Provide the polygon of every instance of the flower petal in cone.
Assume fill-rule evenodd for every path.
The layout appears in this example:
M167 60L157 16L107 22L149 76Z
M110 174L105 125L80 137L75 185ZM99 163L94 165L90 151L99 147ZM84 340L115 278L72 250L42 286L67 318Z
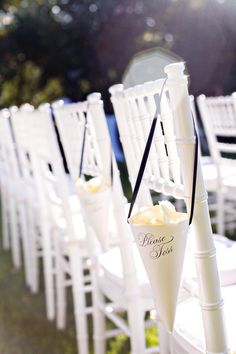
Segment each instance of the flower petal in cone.
M99 191L94 193L89 191L82 188L77 189L79 197L85 217L87 221L93 229L100 243L103 250L107 250L109 245L109 231L108 227L109 211L111 196L111 187L107 187Z
M177 303L178 294L183 266L184 256L186 245L188 225L188 215L184 213L176 213L180 216L179 221L171 222L167 224L161 223L154 225L149 225L135 224L132 222L133 218L130 219L130 225L134 236L143 262L150 282L159 315L169 333L173 331L174 322Z

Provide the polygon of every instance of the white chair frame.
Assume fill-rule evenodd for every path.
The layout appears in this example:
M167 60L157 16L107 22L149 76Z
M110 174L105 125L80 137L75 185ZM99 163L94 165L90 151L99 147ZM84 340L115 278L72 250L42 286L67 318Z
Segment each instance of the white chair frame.
M29 259L29 235L27 225L27 211L26 207L27 201L27 189L21 174L18 158L16 152L16 146L13 137L10 125L10 113L6 108L0 112L0 136L1 144L0 148L1 158L1 193L2 211L3 233L3 247L6 251L11 246L13 264L16 269L20 268L22 262L21 255L21 240L22 240L25 276L26 284L31 286L31 279Z
M106 338L115 336L121 332L125 332L130 337L132 354L143 354L145 352L145 327L144 319L145 311L153 309L153 303L152 299L142 299L139 286L137 282L136 267L132 254L132 242L126 221L124 211L126 202L121 186L119 174L114 157L113 159L113 182L112 193L113 207L117 230L120 240L118 241L122 266L123 279L122 284L114 288L109 287L109 281L103 277L98 276L101 271L104 271L103 264L110 251L101 256L91 255L96 270L92 273L93 278L94 336L95 354L104 354L105 350ZM68 163L68 167L74 180L77 181L79 170L79 161L81 144L83 132L81 124L84 120L84 114L87 114L87 127L88 131L87 144L85 147L85 155L83 172L92 175L98 175L109 176L111 168L111 144L100 94L95 93L88 96L87 102L54 107L54 113ZM105 331L105 319L104 315L112 321L118 327L115 330ZM123 308L128 314L128 326L120 316L118 311ZM103 297L105 294L112 302L106 304ZM147 352L157 352L159 348L149 348ZM145 302L152 303L147 306ZM122 294L120 299L118 293Z
M162 115L161 119L165 135L163 133L160 120L157 124L157 128L144 179L147 187L161 193L172 196L178 199L184 199L188 210L190 209L193 169L188 167L193 165L195 139L187 85L187 78L184 74L184 63L170 64L165 69L167 79L165 90L169 96L170 105L168 105L165 94L162 100ZM203 181L201 165L199 159L197 176L195 209L192 228L195 236L195 247L194 251L198 277L200 303L205 330L206 347L208 353L228 353L223 316L223 307L216 261L215 248L213 240L208 208L207 197ZM156 81L140 85L130 89L123 90L122 86L115 86L110 90L121 139L128 164L136 171L140 162L144 146L150 127L150 123L155 113L156 106L154 96L159 93L163 84L163 80ZM130 140L131 148L127 149L126 141ZM136 159L129 163L132 152ZM165 143L168 150L168 155L166 154ZM139 206L143 204L138 200Z
M85 293L91 291L90 285L85 285L89 278L83 276L83 261L82 257L85 241L84 242L85 234L81 223L80 235L74 228L73 214L69 198L69 193L64 169L52 120L50 111L42 109L31 112L17 112L13 118L15 130L19 145L26 156L29 152L32 170L35 181L38 200L39 204L38 215L39 223L42 236L42 245L47 313L48 319L52 320L55 316L55 294L57 297L57 303L61 304L59 318L64 315L65 310L64 305L65 288L68 284L68 280L64 276L66 272L72 278L72 284L77 342L79 352L88 354L87 309L86 311ZM66 268L61 273L61 263L63 262ZM69 255L69 262L65 262L64 255ZM56 295L54 279L55 274L57 279Z
M215 192L217 201L217 232L221 234L225 234L226 230L235 230L236 222L235 224L236 198L235 190L236 184L234 181L236 174L236 161L230 158L222 157L222 153L236 153L236 143L223 143L218 141L219 136L222 138L232 137L236 138L236 101L235 96L215 97L206 97L202 95L198 97L197 101L206 135L213 164L213 166L208 166L216 176L216 183L209 183L208 189Z

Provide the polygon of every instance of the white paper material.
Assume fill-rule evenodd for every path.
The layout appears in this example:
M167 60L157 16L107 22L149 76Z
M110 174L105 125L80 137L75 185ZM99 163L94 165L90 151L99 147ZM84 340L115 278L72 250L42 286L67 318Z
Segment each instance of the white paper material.
M174 205L170 202L166 200L162 201L160 201L159 204L150 206L145 206L141 208L140 209L132 218L132 223L134 224L147 225L160 225L180 221L180 219L184 217L185 219L185 215L184 213L180 213L176 211Z
M107 251L109 244L109 212L111 196L111 188L108 184L103 184L99 185L96 180L96 183L90 182L90 183L82 181L77 184L77 190L79 197L86 219L89 224L93 229L102 247L103 251ZM98 178L94 178L94 180Z
M133 223L137 214L132 218L130 220L130 225L149 279L156 304L158 313L166 328L169 332L173 331L177 302L178 294L183 266L184 256L186 246L187 234L189 219L187 213L175 213L175 222L171 222L171 216L168 223L166 223L156 220L156 224L154 225L137 224ZM149 223L152 218L147 218L145 222Z

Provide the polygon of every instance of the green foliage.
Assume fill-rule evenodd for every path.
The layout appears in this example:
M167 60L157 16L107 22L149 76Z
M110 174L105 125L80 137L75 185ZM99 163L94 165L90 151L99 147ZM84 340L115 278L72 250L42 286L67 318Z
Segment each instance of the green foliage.
M58 79L52 78L48 79L45 83L42 83L42 69L30 61L25 61L19 66L17 68L15 75L7 80L4 80L1 86L0 97L0 107L7 107L13 104L19 105L25 102L29 102L36 106L44 102L51 101L63 96L63 89L61 83Z
M158 46L172 50L186 61L191 75L191 93L196 94L204 93L208 95L222 94L235 91L236 86L234 78L236 69L235 48L236 29L235 25L236 2L232 0L222 2L214 0L184 0L180 1L162 0L125 0L0 0L0 93L1 97L0 108L4 105L22 104L26 96L30 103L48 101L61 94L74 100L84 99L89 92L96 91L101 92L105 101L107 111L111 110L108 90L109 86L122 80L122 75L132 56L139 51ZM36 95L21 72L29 61L40 70L40 78L36 80L40 94ZM25 87L23 96L21 94L21 86Z
M118 0L93 1L87 0L76 1L72 0L68 1L52 0L48 1L42 0L24 0L20 1L4 1L2 5L6 16L10 16L10 22L1 27L1 13L0 18L0 108L5 106L24 103L25 101L36 104L46 101L50 101L62 95L69 97L75 100L82 99L91 91L102 90L109 80L101 71L96 51L95 44L97 37L106 23ZM6 22L3 15L2 23Z
M147 329L146 330L146 335L147 347L159 346L157 345L159 344L158 340L157 327L152 327Z
M130 347L129 345L127 336L123 334L119 334L116 338L110 340L109 347L108 351L107 349L107 354L118 354L116 353L125 354L129 354L130 352Z

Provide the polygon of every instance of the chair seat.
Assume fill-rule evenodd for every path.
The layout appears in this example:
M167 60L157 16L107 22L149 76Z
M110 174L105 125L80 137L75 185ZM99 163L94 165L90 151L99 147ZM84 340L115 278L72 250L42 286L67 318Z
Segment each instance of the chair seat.
M236 265L235 261L236 253L236 243L229 247L228 245L218 241L215 244L217 252L216 254L221 286L227 286L231 285L236 284ZM198 291L197 276L194 256L191 250L187 249L186 252L184 265L183 276L183 287L194 296L198 296Z
M72 216L74 231L75 231L75 235L69 235L68 233L68 229L67 231L65 221L62 217L57 220L57 225L62 233L63 235L62 240L61 238L62 253L67 254L68 254L68 246L70 243L79 244L82 258L83 257L88 255L87 248L86 231L82 215L78 213L74 213Z
M234 284L236 284L236 265L235 261L236 253L236 245L233 246L225 249L218 252L217 255L217 259L219 270L221 285L222 286L226 286Z
M209 191L216 191L219 187L217 177L218 175L216 167L214 163L210 162L206 163L203 163L202 166L203 175L205 183L206 189ZM224 186L228 188L236 188L236 168L233 164L233 166L229 165L225 165L221 170L222 177L222 181L221 181Z
M199 300L195 298L190 298L178 305L174 332L173 336L174 340L174 354L182 354L189 353L194 354L205 353L205 342L201 311L199 305ZM228 336L230 353L236 353L236 339L235 332L236 310L236 304L235 300L236 296L236 285L226 287L222 288L222 295L225 303L224 310L225 314L226 332Z
M100 258L100 265L102 270L101 281L104 289L106 289L107 296L111 298L118 295L123 299L118 300L126 302L124 298L123 277L123 272L121 258L119 249L115 247L102 255ZM236 283L236 268L235 263L236 245L229 247L221 241L215 242L217 250L217 258L221 283L222 286L227 286ZM183 282L184 288L192 294L198 295L198 289L195 262L194 257L191 250L187 248L186 252L183 273ZM137 271L137 277L141 292L142 298L148 300L149 305L152 297L152 293L144 266L140 257L139 252L135 244L133 244L133 253ZM180 292L179 299L181 300L185 295ZM107 285L103 283L107 281Z
M126 308L126 300L124 294L124 285L122 263L119 247L115 247L105 253L100 257L99 261L101 269L100 274L100 281L102 288L104 292L110 299L119 303L122 307ZM140 287L141 297L143 301L143 306L148 310L154 308L154 303L152 297L152 293L146 273L136 245L134 243L132 246L134 259L136 267L138 283Z

